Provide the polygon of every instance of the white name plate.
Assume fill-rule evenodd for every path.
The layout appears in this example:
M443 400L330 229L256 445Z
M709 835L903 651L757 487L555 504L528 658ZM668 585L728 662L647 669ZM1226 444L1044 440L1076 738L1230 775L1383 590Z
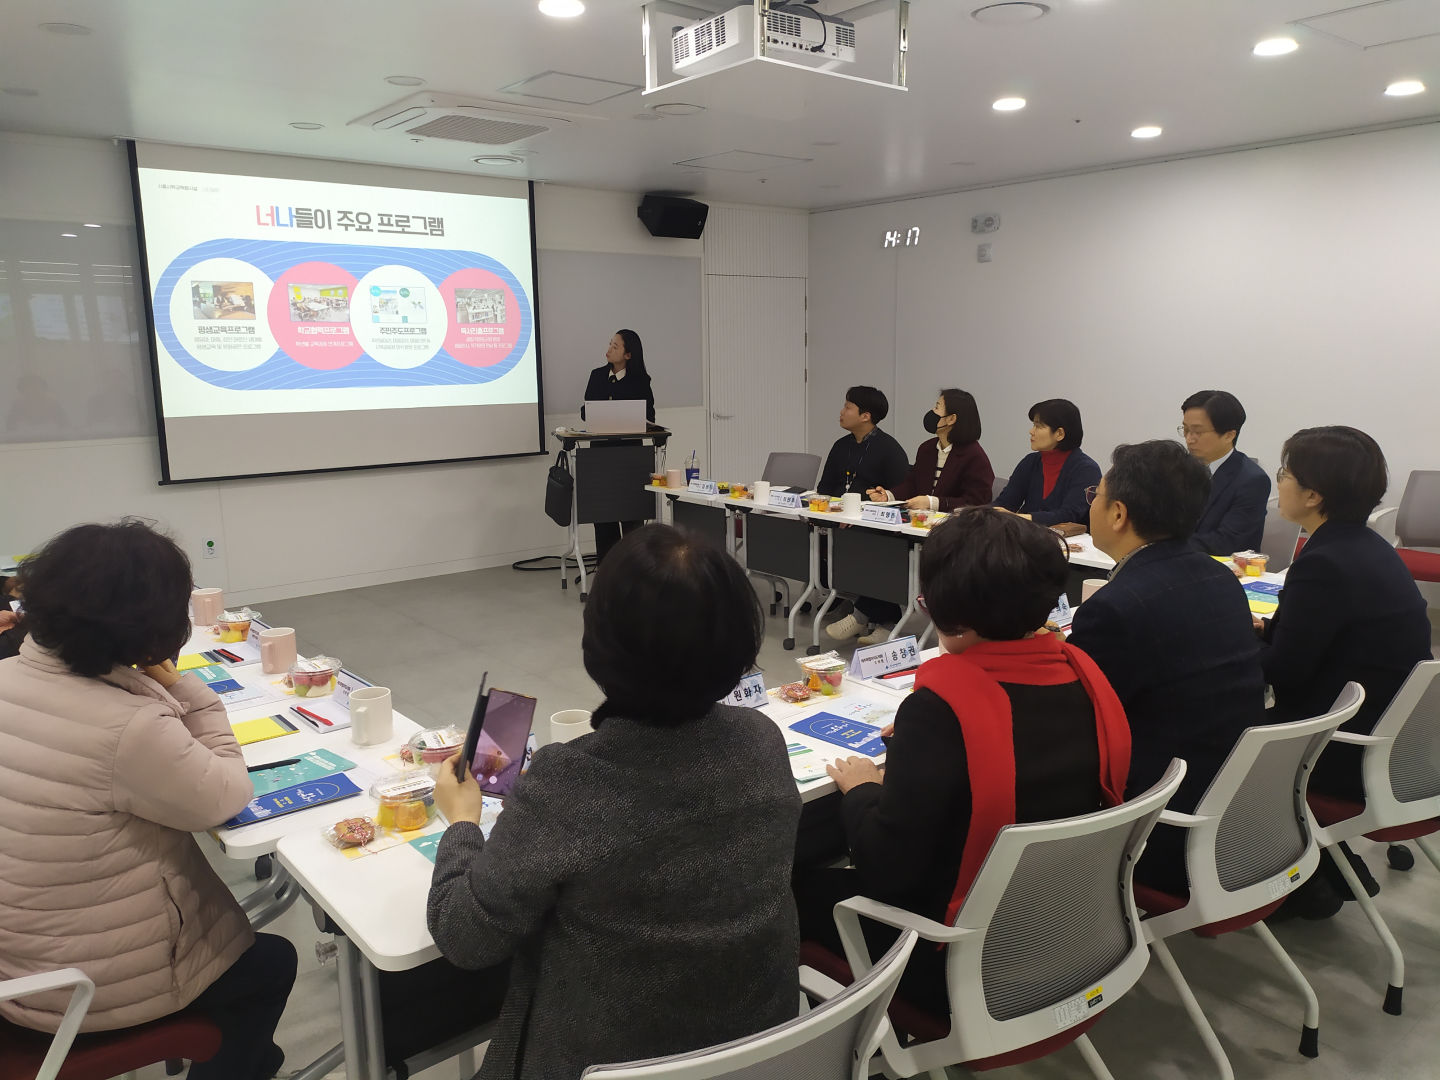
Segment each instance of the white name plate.
M853 655L850 670L851 674L863 679L873 678L919 665L919 644L913 634L857 649Z
M899 525L904 524L900 508L896 507L871 504L862 505L861 514L862 521L884 524Z
M770 496L769 505L789 509L801 509L804 505L804 500L799 492L786 492L772 491Z
M692 493L707 495L716 495L719 493L718 488L718 482L714 480L692 479L688 485L688 491Z
M725 697L721 699L720 704L724 704L745 707L757 707L766 701L766 691L763 673L758 671L744 676L733 690Z

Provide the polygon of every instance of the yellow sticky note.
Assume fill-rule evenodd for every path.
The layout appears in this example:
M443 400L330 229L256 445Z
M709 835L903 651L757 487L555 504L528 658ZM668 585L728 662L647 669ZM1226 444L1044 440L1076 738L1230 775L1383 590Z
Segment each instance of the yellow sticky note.
M241 746L294 733L292 729L287 728L271 717L259 718L232 724L232 730Z
M201 654L200 653L180 655L176 662L176 669L181 672L205 666L212 663Z

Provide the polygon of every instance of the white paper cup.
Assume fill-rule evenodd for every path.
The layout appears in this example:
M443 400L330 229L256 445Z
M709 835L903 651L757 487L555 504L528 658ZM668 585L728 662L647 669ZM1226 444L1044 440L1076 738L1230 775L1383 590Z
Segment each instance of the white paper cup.
M286 673L297 660L296 634L294 628L282 627L272 627L261 630L259 634L259 648L261 656L262 670L268 674Z
M568 709L553 713L550 720L552 744L567 742L593 731L591 723L592 711L581 709Z
M673 468L666 471L666 486L671 489L680 489L685 487L684 473L682 469Z
M223 591L218 588L199 588L192 591L192 610L193 620L196 625L207 626L215 624L224 608Z
M761 480L753 482L752 489L753 501L758 505L768 504L771 492L771 486L770 482Z
M391 689L383 687L372 686L353 689L348 698L348 706L351 717L351 737L356 746L371 746L386 742L393 737L393 710Z
M863 496L857 492L847 492L841 495L842 509L842 513L853 515L859 514L861 510Z
M1108 579L1092 578L1082 580L1081 601L1082 603L1092 597L1100 588L1106 584Z

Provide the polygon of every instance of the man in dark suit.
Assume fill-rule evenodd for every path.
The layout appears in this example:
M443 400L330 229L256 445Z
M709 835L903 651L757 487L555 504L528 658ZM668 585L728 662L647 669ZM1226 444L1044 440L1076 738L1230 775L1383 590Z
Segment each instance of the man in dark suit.
M1076 611L1069 640L1096 661L1119 696L1132 728L1132 758L1126 797L1142 792L1159 779L1172 757L1185 758L1189 770L1169 808L1192 812L1243 730L1264 721L1264 685L1257 642L1244 590L1230 569L1191 546L1189 540L1210 491L1210 475L1202 463L1171 440L1158 440L1118 447L1090 507L1090 530L1097 547L1118 562L1107 583ZM1184 887L1183 836L1178 829L1158 829L1141 864L1141 881L1171 891Z
M1179 429L1191 454L1207 465L1212 475L1211 492L1194 530L1193 543L1209 554L1227 555L1237 551L1261 549L1271 481L1258 464L1235 448L1246 414L1239 400L1226 391L1204 390L1191 395L1182 405L1183 421Z

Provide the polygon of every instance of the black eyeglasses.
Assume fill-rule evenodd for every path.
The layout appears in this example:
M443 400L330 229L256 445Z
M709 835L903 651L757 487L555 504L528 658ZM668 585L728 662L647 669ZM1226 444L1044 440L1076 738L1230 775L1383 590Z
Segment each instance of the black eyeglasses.
M1092 504L1097 496L1098 492L1098 485L1091 485L1086 488L1084 493L1087 505Z

